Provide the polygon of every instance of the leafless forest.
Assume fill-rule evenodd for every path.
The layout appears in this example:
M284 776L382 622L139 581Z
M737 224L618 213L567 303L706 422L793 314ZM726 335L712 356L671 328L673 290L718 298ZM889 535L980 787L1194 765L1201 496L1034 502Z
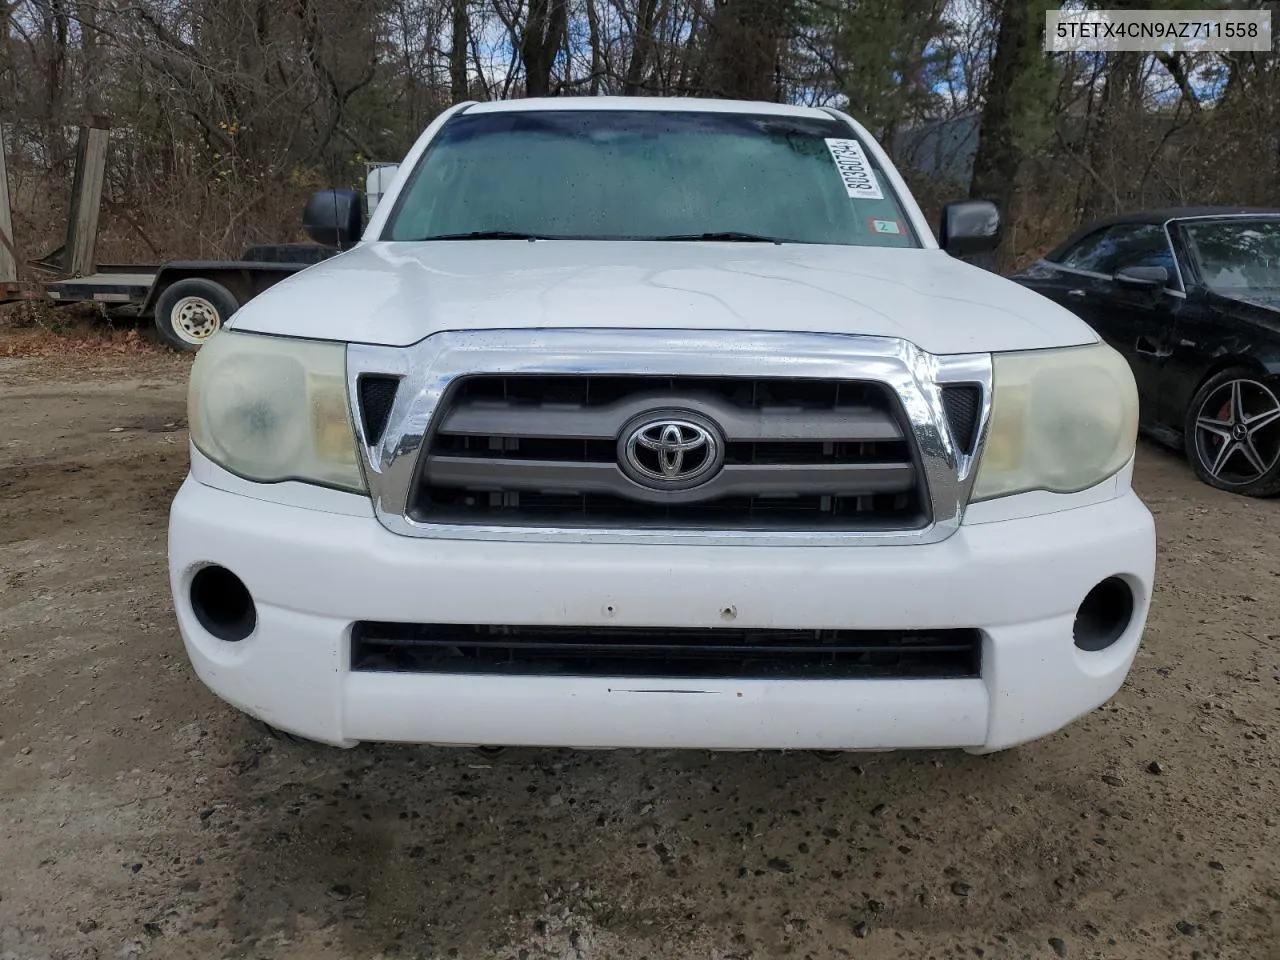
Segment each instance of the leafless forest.
M58 245L72 177L76 125L89 115L106 116L113 130L98 252L102 262L233 255L246 244L298 239L298 217L305 193L318 186L358 184L367 160L397 160L428 121L454 101L535 95L624 94L760 98L844 106L888 145L931 215L942 200L973 194L998 200L1011 223L1000 266L1032 257L1082 219L1127 208L1175 203L1280 204L1280 63L1273 54L1044 54L1044 13L1054 5L1026 0L83 0L0 0L0 119L8 152L19 260L35 259ZM1108 0L1106 7L1163 5Z

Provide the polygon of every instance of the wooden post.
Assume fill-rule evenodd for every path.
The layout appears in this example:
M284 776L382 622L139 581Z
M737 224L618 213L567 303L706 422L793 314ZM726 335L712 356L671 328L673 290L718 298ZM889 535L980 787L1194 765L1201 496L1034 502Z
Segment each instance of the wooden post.
M0 127L0 283L17 281L17 261L15 247L13 240L13 231L2 127Z
M95 253L102 191L104 181L109 122L103 117L94 116L81 129L78 145L65 251L67 272L73 277L91 275L96 269Z

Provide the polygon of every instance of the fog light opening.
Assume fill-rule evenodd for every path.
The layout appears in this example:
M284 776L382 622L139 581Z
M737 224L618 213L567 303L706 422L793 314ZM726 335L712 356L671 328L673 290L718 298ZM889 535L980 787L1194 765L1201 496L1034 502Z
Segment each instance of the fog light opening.
M202 568L193 577L190 589L190 601L195 616L204 629L216 638L226 642L239 642L249 636L256 627L256 610L251 596L243 581L228 569L215 565Z
M1075 646L1079 649L1092 652L1104 650L1113 644L1124 634L1132 620L1135 604L1133 592L1129 584L1121 577L1113 576L1102 581L1089 591L1077 612L1073 629Z

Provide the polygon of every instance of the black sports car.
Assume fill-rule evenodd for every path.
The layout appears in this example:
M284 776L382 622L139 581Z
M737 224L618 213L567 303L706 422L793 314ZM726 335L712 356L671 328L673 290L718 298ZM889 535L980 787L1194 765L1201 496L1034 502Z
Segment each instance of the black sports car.
M1217 488L1251 496L1280 494L1280 209L1180 208L1118 216L1088 224L1013 279L1071 309L1128 359L1139 389L1141 429L1155 439L1182 448L1200 479Z

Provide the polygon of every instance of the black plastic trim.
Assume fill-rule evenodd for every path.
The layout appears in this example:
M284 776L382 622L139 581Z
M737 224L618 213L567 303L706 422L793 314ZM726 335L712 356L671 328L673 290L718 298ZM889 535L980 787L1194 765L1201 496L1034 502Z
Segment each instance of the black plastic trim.
M352 627L351 666L353 671L526 676L608 676L686 678L859 679L876 678L971 678L980 676L981 632L975 629L901 630L780 629L716 627L525 626L513 625L407 623L360 621Z
M357 387L361 424L366 443L370 446L376 445L381 439L387 425L401 379L397 376L365 374L358 378Z
M189 597L193 613L202 627L217 639L230 643L242 641L251 635L256 628L256 608L249 590L242 580L227 568L217 565L209 565L196 572L189 587Z
M956 446L961 454L971 455L975 447L982 406L982 389L976 384L945 385L942 389L942 397L945 415Z

